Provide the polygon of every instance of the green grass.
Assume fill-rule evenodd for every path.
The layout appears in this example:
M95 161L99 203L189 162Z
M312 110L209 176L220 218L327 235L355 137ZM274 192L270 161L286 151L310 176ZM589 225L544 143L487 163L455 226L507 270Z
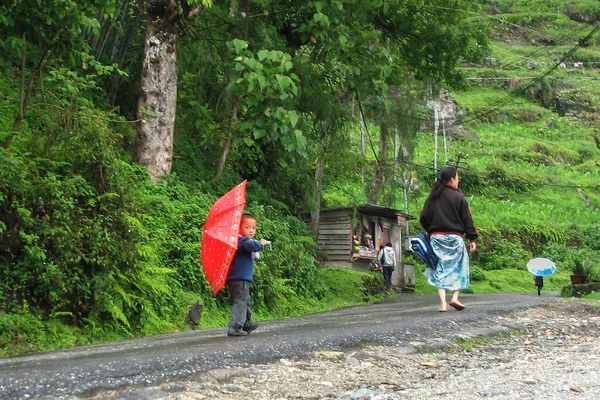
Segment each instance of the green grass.
M485 271L486 280L479 282L472 282L471 289L473 293L502 292L536 292L537 289L534 283L532 274L525 270L505 269L507 270L497 270ZM560 271L554 275L544 279L544 284L543 291L560 291L562 287L569 284L569 279L570 272L564 271Z
M552 128L546 129L542 123L526 125L514 122L509 122L481 125L475 133L480 137L480 142L462 141L449 143L449 156L454 159L460 151L467 166L462 171L463 178L479 179L478 185L471 194L468 187L462 189L468 197L477 225L479 216L490 225L532 222L560 224L588 224L600 221L600 213L596 212L600 204L600 197L597 190L600 170L597 166L600 161L600 152L593 140L591 131L587 129L573 129L556 116ZM417 136L417 145L414 157L422 170L433 163L432 138L430 134L422 134ZM477 102L493 100L481 96L482 92L495 95L495 91L481 90L468 93ZM418 210L427 193L424 189L412 202ZM582 197L582 192L591 203L589 207ZM468 102L464 93L463 101Z
M301 298L292 296L287 298L281 298L276 310L253 309L253 319L258 321L275 319L298 316L328 311L339 308L379 302L387 295L383 290L383 279L379 274L354 271L342 268L323 268L318 271L321 279L326 287L325 296L321 298ZM230 316L230 307L211 307L204 310L199 325L201 329L227 326ZM368 286L373 284L380 283L380 287L373 291Z
M296 296L281 298L276 310L253 309L253 320L260 321L305 315L346 307L379 302L388 295L384 290L383 279L380 274L359 272L341 268L324 268L319 270L319 274L327 289L323 298L303 298ZM110 327L95 327L91 325L81 328L71 327L56 321L43 322L31 314L25 312L21 314L0 315L0 356L59 349L123 339L131 336L112 332ZM220 305L215 302L205 304L198 327L200 329L226 327L230 318L231 308ZM2 335L7 332L19 331L18 336Z
M596 293L591 293L583 297L586 303L586 304L598 307L600 307L600 292L594 292Z
M474 87L467 91L458 91L452 92L452 95L458 104L469 112L479 111L485 109L504 100L509 94L506 90L502 90L490 88ZM500 110L528 109L537 111L544 114L549 113L549 111L540 107L521 97L513 97L510 102L500 106Z
M464 292L466 293L483 293L512 292L536 292L537 288L534 283L532 274L525 270L507 269L502 270L496 270L484 271L485 276L485 280L476 282L471 280L471 287ZM545 278L544 283L543 291L554 291L558 292L570 282L570 271L558 271L555 275ZM423 274L424 266L418 264L415 269L415 279L416 281L415 292L425 294L433 294L437 293L437 289L427 284L425 276Z
M119 340L130 337L113 331L106 327L98 327L91 324L80 327L76 327L65 324L58 320L42 321L37 317L27 312L23 312L19 314L0 314L0 356L4 356L74 347Z
M452 340L453 343L458 346L464 350L468 350L471 349L495 342L500 336L484 336L471 339L464 339L460 338Z

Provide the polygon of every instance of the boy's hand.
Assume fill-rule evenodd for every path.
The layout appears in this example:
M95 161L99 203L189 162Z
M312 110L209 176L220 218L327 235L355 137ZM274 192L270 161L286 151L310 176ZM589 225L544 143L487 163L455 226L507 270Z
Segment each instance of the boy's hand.
M260 243L264 246L266 246L268 242L268 240L264 239L260 239Z

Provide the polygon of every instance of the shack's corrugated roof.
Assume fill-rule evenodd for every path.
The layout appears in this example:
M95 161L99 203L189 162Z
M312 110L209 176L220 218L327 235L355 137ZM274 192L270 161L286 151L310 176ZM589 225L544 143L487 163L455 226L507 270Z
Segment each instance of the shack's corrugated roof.
M415 217L404 213L399 210L382 206L370 204L363 204L356 207L357 212L364 215L368 215L382 217L395 220L398 216L402 216L409 220L417 218ZM331 209L321 210L321 213L324 213L338 211L347 211L351 212L356 208L352 207L340 207Z

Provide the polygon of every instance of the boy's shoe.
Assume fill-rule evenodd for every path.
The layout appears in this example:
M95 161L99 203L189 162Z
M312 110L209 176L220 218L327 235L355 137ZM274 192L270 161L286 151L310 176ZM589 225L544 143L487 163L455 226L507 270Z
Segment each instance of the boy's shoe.
M247 332L248 334L254 330L258 328L259 324L257 322L247 321L244 326L243 329L243 331Z
M248 334L245 330L237 328L231 327L229 327L228 330L228 336L244 336Z

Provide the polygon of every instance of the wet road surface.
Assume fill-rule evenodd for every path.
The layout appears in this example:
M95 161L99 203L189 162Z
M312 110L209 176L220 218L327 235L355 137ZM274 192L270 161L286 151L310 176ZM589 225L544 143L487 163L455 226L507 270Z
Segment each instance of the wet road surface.
M451 308L445 313L439 313L437 295L402 294L397 297L387 299L379 304L354 307L306 316L261 322L257 330L245 337L227 337L225 328L219 328L168 334L55 351L0 358L0 399L53 398L90 394L97 391L115 389L127 386L157 385L167 379L182 379L201 372L217 368L240 367L281 358L300 358L316 350L337 350L367 343L403 344L429 337L432 330L450 330L458 324L484 326L491 321L490 316L549 304L558 301L558 293L544 292L541 297L533 293L468 294L460 296L467 309L458 312Z

